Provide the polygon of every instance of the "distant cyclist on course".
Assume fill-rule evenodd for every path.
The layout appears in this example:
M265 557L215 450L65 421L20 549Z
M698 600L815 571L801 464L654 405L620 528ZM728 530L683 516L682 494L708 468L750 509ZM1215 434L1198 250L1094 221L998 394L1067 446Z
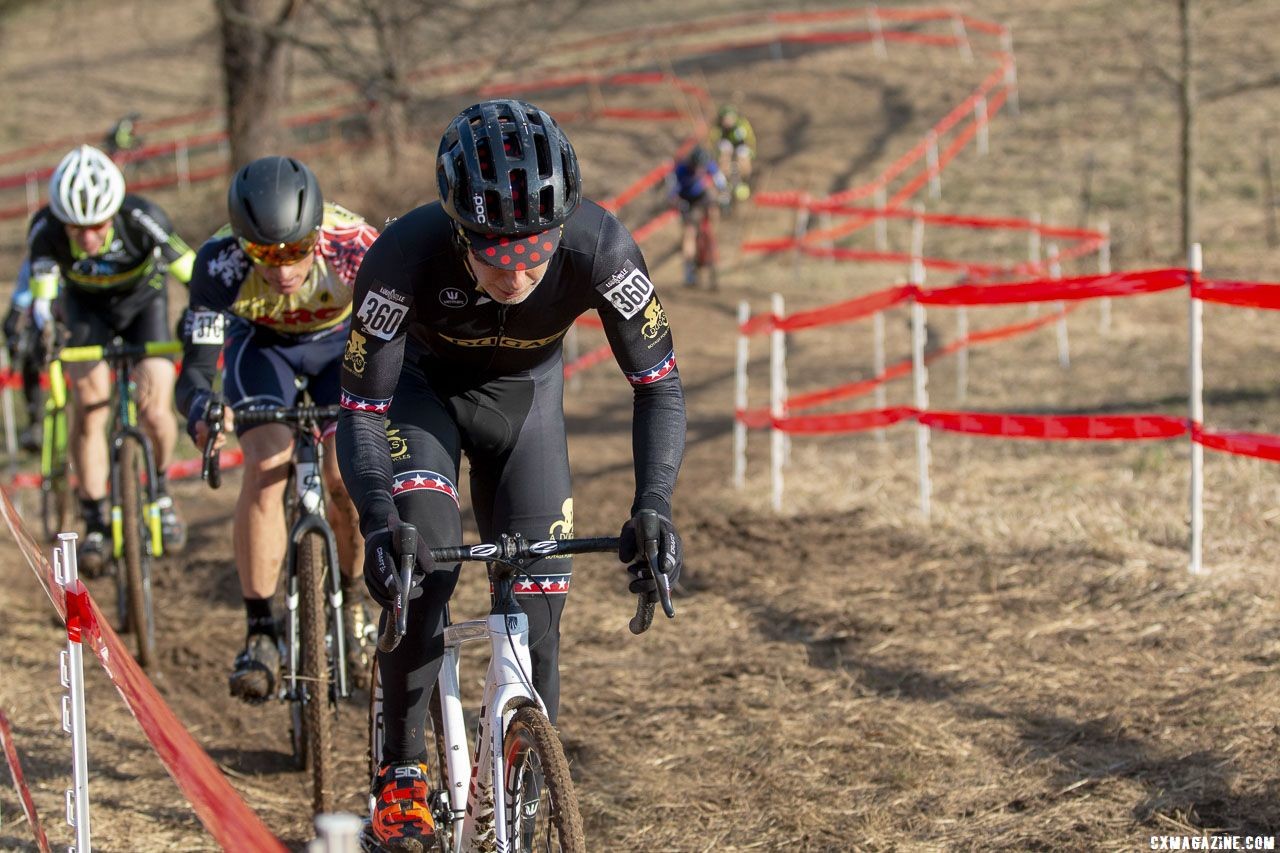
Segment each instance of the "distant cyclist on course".
M30 261L23 259L8 311L2 324L12 372L19 374L26 406L27 425L19 435L19 445L28 452L38 452L42 443L42 427L44 396L41 384L41 374L46 358L44 342L31 317Z
M100 150L85 144L67 154L56 168L49 183L49 204L34 215L28 231L28 255L31 266L31 317L41 331L51 322L56 298L67 333L66 346L106 345L117 335L130 344L172 340L165 279L168 271L184 283L190 279L194 253L175 232L167 215L157 205L125 191L125 179L117 166ZM73 402L69 444L87 533L79 546L79 568L90 578L103 570L109 535L107 425L110 417L111 373L105 361L67 364ZM176 442L177 426L172 403L174 367L171 359L150 356L139 361L134 377L138 384L139 422L155 449L164 550L179 550L187 534L169 495L165 476Z
M718 164L721 171L727 176L736 176L736 180L731 188L736 201L744 201L750 197L750 182L756 146L755 134L750 124L739 112L735 106L726 104L718 112L716 125L713 131L713 140L718 152Z
M438 148L437 177L441 201L416 208L390 224L366 255L354 294L357 308L344 361L338 446L343 475L356 503L366 541L365 579L375 600L389 608L396 594L400 519L421 530L417 560L423 576L415 585L405 641L392 653L377 653L384 694L385 762L376 780L373 830L384 850L420 851L434 844L423 724L440 665L446 606L459 576L459 565L433 565L428 549L462 541L458 477L462 453L470 460L471 499L482 540L517 532L533 539L572 537L574 520L563 408L562 338L580 314L598 311L616 359L633 390L632 434L636 484L632 515L648 508L661 515L660 560L674 580L682 564L681 542L670 519L672 494L684 447L685 411L670 327L639 250L626 228L611 214L582 196L575 150L550 115L523 101L495 100L473 105L452 120ZM559 704L559 623L571 582L571 558L552 558L532 563L530 583L516 594L529 618L534 682L554 722ZM623 529L622 561L636 558L634 519ZM654 583L646 574L632 580L632 591L648 594Z
M188 431L202 450L210 435L206 418L219 356L224 353L222 392L228 404L225 421L234 427L234 412L265 406L293 406L298 399L295 377L306 377L312 402L324 406L338 403L340 362L347 339L356 272L378 232L362 218L335 204L324 202L317 179L308 167L293 158L273 156L255 160L237 172L227 193L230 223L200 248L191 283L190 304L184 319L184 360L178 383L178 405L188 416ZM294 435L284 424L262 424L236 430L244 456L244 476L235 511L233 543L247 620L245 647L234 660L229 682L232 694L252 702L274 695L280 667L279 640L271 606L286 551L288 533L283 505ZM357 685L367 680L369 666L361 639L366 624L361 577L361 547L355 512L338 471L330 427L325 433L324 480L331 496L326 506L337 544L344 600L344 622L349 670Z
M726 190L726 181L712 156L704 147L695 145L684 157L676 161L672 170L667 177L668 198L681 214L682 226L681 250L685 286L692 287L697 284L697 270L695 261L697 249L697 231L702 219L708 219L711 228L716 229L719 221L719 195Z

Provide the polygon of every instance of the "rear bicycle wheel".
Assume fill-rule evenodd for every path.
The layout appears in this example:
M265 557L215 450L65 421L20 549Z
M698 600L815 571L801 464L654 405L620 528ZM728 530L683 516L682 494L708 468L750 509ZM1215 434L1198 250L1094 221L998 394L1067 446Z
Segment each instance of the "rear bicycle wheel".
M332 751L333 723L329 706L330 671L326 645L325 574L327 566L325 540L317 531L304 535L296 550L298 576L299 610L301 729L304 761L312 776L312 796L314 813L319 814L330 810L329 788L334 772Z
M121 584L125 602L126 627L135 634L138 662L144 669L154 665L156 658L153 611L150 578L150 556L149 552L150 530L144 513L142 483L145 465L145 457L138 442L126 438L119 449L120 503L122 514L121 534L123 541L123 578L117 577L117 584Z
M708 287L713 290L718 289L718 249L715 235L710 216L704 215L697 230L696 249L696 263L698 268L706 272Z
M586 848L581 817L567 761L556 731L544 714L536 707L526 706L517 710L508 725L503 743L506 802L506 823L512 850L518 853L578 853Z

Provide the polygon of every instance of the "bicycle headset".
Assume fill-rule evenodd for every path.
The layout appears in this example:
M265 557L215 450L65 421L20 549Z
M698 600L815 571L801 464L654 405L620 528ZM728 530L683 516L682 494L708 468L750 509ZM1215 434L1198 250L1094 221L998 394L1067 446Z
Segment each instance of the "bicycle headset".
M576 210L581 198L581 178L575 150L550 114L527 102L509 99L484 101L469 107L452 120L441 139L437 157L437 180L442 206L457 226L475 234L505 237L525 237L546 232L562 224Z
M228 208L231 227L235 235L250 243L263 245L289 243L302 240L321 227L324 210L323 198L316 176L306 165L291 157L269 156L253 161L239 170L232 181L228 194Z
M49 208L54 217L66 224L80 227L100 225L113 217L122 205L125 193L125 181L120 169L105 153L90 145L81 145L64 156L51 177L49 187Z

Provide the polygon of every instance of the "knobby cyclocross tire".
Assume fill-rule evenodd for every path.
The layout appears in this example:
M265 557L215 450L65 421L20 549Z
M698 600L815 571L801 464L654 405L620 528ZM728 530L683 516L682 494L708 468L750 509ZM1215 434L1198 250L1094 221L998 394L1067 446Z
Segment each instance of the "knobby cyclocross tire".
M145 460L137 441L126 438L121 445L119 458L121 495L123 551L123 578L117 577L117 583L122 584L126 603L126 628L135 634L138 662L144 668L152 667L156 658L153 615L150 584L150 560L146 544L151 538L143 507L142 483Z
M582 821L566 757L556 731L544 714L536 707L526 706L517 710L508 725L503 743L508 832L513 853L532 853L536 851L560 851L564 853L579 853L585 849Z
M697 268L706 271L708 285L711 290L718 290L718 249L714 232L709 219L705 216L700 222L697 230L695 258Z
M330 675L326 645L325 571L326 567L326 540L317 532L310 532L303 537L296 550L299 599L300 687L302 706L302 736L304 761L312 776L313 813L320 814L330 810L329 786L334 773L332 750L332 721L329 708Z
M42 469L47 472L41 481L41 517L44 533L48 541L56 544L58 534L69 531L71 523L72 498L70 493L69 476L66 461L66 413L60 410L54 414L45 414L42 432Z
M69 531L71 522L71 501L65 474L53 477L41 483L41 516L43 531L47 540L52 543L57 543L59 533Z

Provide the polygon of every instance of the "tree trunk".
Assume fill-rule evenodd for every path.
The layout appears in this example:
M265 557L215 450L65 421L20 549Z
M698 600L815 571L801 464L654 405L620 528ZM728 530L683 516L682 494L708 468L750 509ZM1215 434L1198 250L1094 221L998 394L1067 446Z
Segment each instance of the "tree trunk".
M1195 95L1192 52L1193 46L1190 13L1191 0L1179 0L1179 21L1181 41L1181 55L1179 81L1180 149L1181 240L1182 258L1186 260L1191 246L1195 241L1195 220L1196 208L1194 127L1195 115Z
M236 169L257 158L281 152L284 142L280 115L284 100L287 45L272 30L287 21L300 3L290 1L282 12L280 0L219 0L223 46L223 63L226 98L227 125L230 144L231 168Z

